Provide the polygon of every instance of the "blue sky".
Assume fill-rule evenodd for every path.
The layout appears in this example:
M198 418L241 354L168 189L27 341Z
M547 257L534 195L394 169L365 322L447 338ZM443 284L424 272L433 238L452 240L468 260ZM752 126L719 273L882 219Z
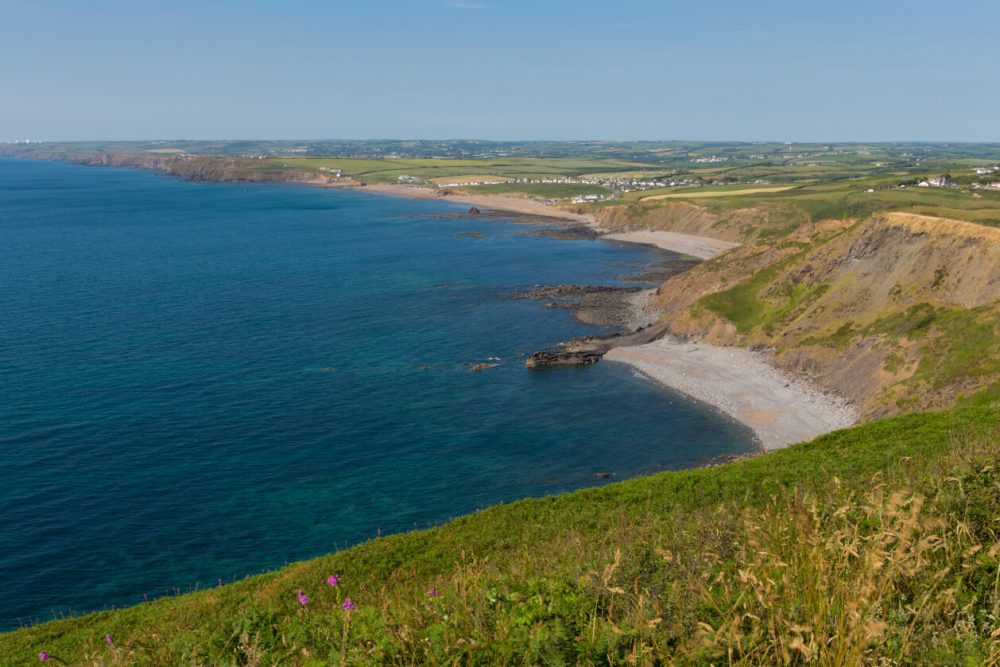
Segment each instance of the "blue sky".
M867 141L885 140L1000 141L1000 4L997 0L941 1L753 1L423 0L287 1L0 0L0 140L283 138L673 139Z

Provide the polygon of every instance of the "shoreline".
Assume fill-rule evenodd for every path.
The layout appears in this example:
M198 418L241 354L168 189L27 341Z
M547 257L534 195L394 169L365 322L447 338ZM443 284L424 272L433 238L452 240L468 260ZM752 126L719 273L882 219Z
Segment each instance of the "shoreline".
M762 451L772 451L856 424L860 412L844 400L823 391L801 379L786 374L776 368L762 355L743 348L714 346L699 342L682 342L669 337L641 345L616 347L606 353L603 359L625 364L659 384L713 407L751 429Z
M761 356L743 348L710 346L700 343L682 343L666 337L648 338L663 327L654 325L646 301L649 294L632 294L629 306L642 319L647 329L625 333L619 341L611 341L603 357L609 361L624 363L658 383L712 407L750 428L763 451L770 451L851 425L857 421L859 411L844 402L798 379L785 375ZM391 184L336 183L299 179L274 182L334 189L344 189L386 196L443 201L576 224L596 232L601 240L650 245L663 250L708 260L741 245L709 237L664 231L614 232L600 226L595 216L568 211L530 199L501 195L446 193L426 187ZM195 180L151 164L102 164L76 162L85 166L118 166L162 171L189 180ZM75 161L55 158L33 158L55 161ZM219 180L218 182L264 182Z
M660 249L691 256L704 260L711 259L741 244L704 236L665 231L640 231L614 232L601 226L594 215L569 211L530 199L505 195L446 193L426 187L389 184L368 184L355 186L346 186L346 189L414 199L446 201L494 210L542 217L583 224L599 234L602 240L606 240L654 246Z
M625 364L660 385L706 405L750 429L759 452L772 451L856 424L860 412L842 399L777 369L762 355L743 348L713 346L702 343L682 342L655 332L664 329L649 312L648 300L654 290L623 296L634 313L631 331L607 340L609 347L603 354L603 360ZM600 234L599 240L640 244L708 260L739 246L740 244L702 236L665 231L612 232L601 227L594 216L569 212L533 200L501 195L443 194L430 188L388 184L374 184L351 189L398 197L441 200L489 209L583 224ZM648 335L662 336L649 342ZM574 349L572 340L565 348Z
M388 184L368 184L345 187L352 190L413 199L445 201L489 209L557 219L574 222L597 228L597 222L593 215L575 213L544 204L528 198L522 198L502 195L449 193L424 187Z

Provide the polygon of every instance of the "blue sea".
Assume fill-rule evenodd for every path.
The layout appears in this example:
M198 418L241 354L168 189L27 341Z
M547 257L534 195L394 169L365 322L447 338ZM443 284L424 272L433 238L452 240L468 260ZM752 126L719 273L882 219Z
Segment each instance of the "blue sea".
M529 235L518 221L439 216L463 211L458 205L284 185L194 184L148 172L0 158L0 592L0 629L216 584L352 545L377 535L433 525L492 504L565 491L699 463L752 449L751 434L708 408L671 393L615 363L532 372L524 368L524 355L574 336L604 331L575 322L570 311L508 298L512 290L553 283L615 283L664 255L655 249L598 241L569 241ZM499 366L474 374L469 365L493 360ZM615 472L612 481L594 477L600 471Z

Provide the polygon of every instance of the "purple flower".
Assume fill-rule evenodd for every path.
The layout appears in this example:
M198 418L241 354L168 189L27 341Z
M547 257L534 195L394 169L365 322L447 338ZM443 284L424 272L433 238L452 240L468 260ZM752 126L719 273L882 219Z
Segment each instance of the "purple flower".
M38 655L38 659L43 662L48 660L50 656L49 655L46 651L41 651Z
M104 638L105 642L109 645L113 645L113 640L112 635L108 634L106 634Z
M346 612L350 612L354 610L356 605L352 599L348 598L343 601L342 605L342 609Z
M439 590L432 586L427 592L428 597L437 597L440 595Z
M304 606L308 605L309 601L309 597L300 589L297 595L298 602L304 607Z
M326 582L329 586L333 587L338 585L339 581L339 577L335 574L331 574L331 575L327 577Z

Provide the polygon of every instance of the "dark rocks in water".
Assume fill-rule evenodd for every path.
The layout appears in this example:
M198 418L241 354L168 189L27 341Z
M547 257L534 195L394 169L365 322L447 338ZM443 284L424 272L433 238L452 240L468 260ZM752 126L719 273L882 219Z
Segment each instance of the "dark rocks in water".
M607 479L612 477L616 474L609 471L601 471L594 473L593 477L600 479Z
M592 228L585 225L574 225L569 227L557 228L546 228L542 229L525 231L520 233L527 235L547 237L562 240L595 240L602 235Z
M525 364L526 368L539 368L557 366L587 365L599 362L603 354L588 350L578 351L543 351L535 352L527 358Z
M480 215L482 211L478 208L473 206L474 207L470 207L466 214L472 216Z
M510 298L515 300L528 299L544 299L557 298L568 299L579 298L585 295L594 294L610 294L633 293L642 289L641 287L627 286L568 284L561 284L557 285L540 286L524 290L516 290L512 292Z
M627 297L643 288L630 286L563 284L562 285L542 286L513 292L509 298L517 300L524 299L544 300L547 308L557 308L574 309L576 319L582 323L620 327L625 330L634 325L635 308Z
M475 238L480 239L484 237L484 233L477 231L462 231L454 233L454 236L458 238Z

